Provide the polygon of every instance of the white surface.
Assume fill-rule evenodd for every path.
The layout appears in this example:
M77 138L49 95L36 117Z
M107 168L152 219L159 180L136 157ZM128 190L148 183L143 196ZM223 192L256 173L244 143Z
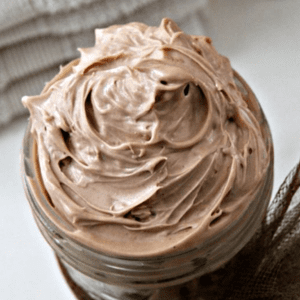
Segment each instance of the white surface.
M229 57L233 66L248 82L256 94L266 114L270 124L273 135L275 150L275 181L274 190L278 189L279 185L290 170L299 161L300 147L300 127L299 123L300 109L300 97L299 93L300 81L300 1L270 1L215 0L210 2L209 7L199 13L207 35L211 36L215 45L219 52ZM70 300L74 299L58 270L52 251L43 239L34 223L29 206L25 198L20 176L19 157L21 142L27 121L23 118L15 122L8 128L0 131L0 203L1 207L0 232L1 245L0 250L0 298L4 300L34 300L38 299L47 300Z
M0 132L0 163L1 167L0 180L0 203L1 207L0 230L0 300L34 300L38 299L43 300L52 299L61 300L74 299L73 295L66 285L62 276L59 271L52 251L43 239L34 222L29 205L26 200L23 189L20 172L20 150L22 139L28 119L23 118L13 123L9 129Z

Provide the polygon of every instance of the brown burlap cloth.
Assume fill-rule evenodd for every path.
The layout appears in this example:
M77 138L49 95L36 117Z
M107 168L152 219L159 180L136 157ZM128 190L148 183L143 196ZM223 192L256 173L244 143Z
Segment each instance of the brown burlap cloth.
M170 288L170 294L172 296L176 290L176 299L189 300L203 299L208 300L245 300L249 299L266 300L295 300L300 299L300 179L300 162L290 173L284 181L274 199L271 203L260 228L252 239L232 260L219 270L201 277L192 281L188 284ZM78 299L83 300L87 300L91 299L84 291L73 282L60 262L61 269L66 280ZM173 299L165 295L161 299Z
M223 268L211 274L206 275L199 279L199 283L207 289L211 285L211 292L208 299L224 299L228 300L249 299L280 300L293 300L300 299L300 201L300 162L289 174L280 188L269 207L265 218L260 229L252 239L238 254L238 255Z

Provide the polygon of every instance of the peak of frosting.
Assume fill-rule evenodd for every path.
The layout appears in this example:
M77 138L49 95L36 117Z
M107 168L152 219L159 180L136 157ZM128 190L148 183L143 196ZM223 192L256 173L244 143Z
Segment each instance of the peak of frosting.
M87 236L93 235L93 245L98 248L113 235L127 253L126 246L132 252L131 239L142 239L141 253L159 252L162 247L169 249L187 241L190 246L197 243L191 239L211 236L240 216L249 206L261 184L269 162L269 150L262 135L261 126L234 82L234 74L228 59L218 54L208 37L186 35L171 19L164 19L159 27L149 27L140 23L130 23L97 30L95 47L80 49L81 58L64 67L60 72L45 88L41 95L23 98L23 104L30 109L33 135L36 139L41 176L53 207L62 217L74 227L74 234L86 241ZM127 246L124 235L130 237ZM157 244L157 237L162 240Z

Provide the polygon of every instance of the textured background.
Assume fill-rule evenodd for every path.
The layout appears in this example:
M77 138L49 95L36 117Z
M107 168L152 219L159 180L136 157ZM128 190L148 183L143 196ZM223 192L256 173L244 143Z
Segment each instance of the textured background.
M168 1L146 0L128 0L124 1L112 0L104 0L100 1L92 0L85 1L81 0L20 0L16 1L4 0L0 4L0 126L5 124L15 117L24 114L25 110L21 104L20 100L23 95L30 95L39 94L44 84L56 74L59 66L79 56L78 47L88 47L94 45L94 28L99 28L118 23L125 23L135 21L141 21L150 25L158 25L164 16L172 17L183 29L201 32L201 23L198 17L198 10L205 6L206 0L189 0L188 5L182 0L173 0L171 6Z

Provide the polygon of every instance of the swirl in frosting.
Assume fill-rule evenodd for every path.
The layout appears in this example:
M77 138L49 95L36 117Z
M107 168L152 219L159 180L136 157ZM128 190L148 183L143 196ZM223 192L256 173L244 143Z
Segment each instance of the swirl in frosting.
M228 59L217 53L208 37L188 35L181 31L173 21L164 18L159 28L149 27L140 23L133 23L96 30L96 42L93 48L80 49L81 57L62 68L59 74L47 85L40 96L24 97L23 103L30 110L33 133L37 144L40 173L52 208L74 228L74 235L92 237L94 244L103 244L110 239L121 239L125 250L125 239L143 239L144 253L151 249L149 245L159 238L162 247L171 248L189 239L188 245L193 244L229 223L244 212L254 198L264 176L269 162L269 150L265 143L259 122L243 97L234 80L234 74ZM160 249L155 241L156 252ZM127 246L132 253L134 247Z

